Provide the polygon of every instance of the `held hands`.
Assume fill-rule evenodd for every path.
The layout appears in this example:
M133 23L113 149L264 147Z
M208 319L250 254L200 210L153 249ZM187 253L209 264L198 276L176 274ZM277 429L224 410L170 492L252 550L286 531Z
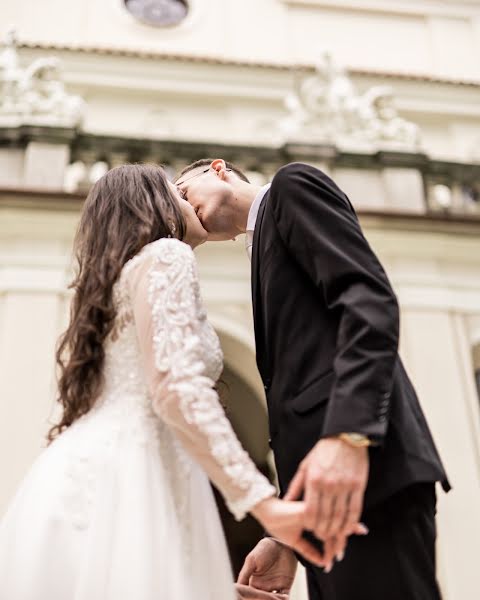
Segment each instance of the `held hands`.
M368 477L369 465L368 450L364 448L356 448L337 438L326 438L318 442L302 462L285 495L285 500L291 501L303 496L305 507L303 528L310 531L318 538L324 541L324 550L322 563L327 572L331 570L334 558L342 560L348 536L355 534L364 534L368 532L359 522L363 506L363 499Z
M363 506L363 498L368 479L369 463L367 448L355 448L339 438L327 438L318 442L301 463L295 476L292 480L283 501L275 498L270 498L261 502L254 507L252 513L270 534L282 543L304 556L307 561L324 568L327 573L332 569L334 559L342 560L345 550L348 537L353 534L364 535L369 531L359 522ZM302 536L303 530L311 531L316 537L324 542L323 554ZM303 502L294 501L303 495ZM244 580L247 571L242 570Z
M287 501L272 497L259 502L251 511L252 514L272 536L287 546L303 555L308 561L319 566L323 566L323 561L322 554L310 543L302 537L302 532L304 528L304 523L306 503L298 501Z

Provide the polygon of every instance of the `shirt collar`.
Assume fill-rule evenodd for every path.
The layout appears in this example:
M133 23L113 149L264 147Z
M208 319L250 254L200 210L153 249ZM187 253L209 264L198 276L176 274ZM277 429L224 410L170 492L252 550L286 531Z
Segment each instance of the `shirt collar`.
M252 204L248 215L247 226L246 231L253 232L255 229L258 213L261 203L265 195L270 188L271 182L261 187L254 200Z

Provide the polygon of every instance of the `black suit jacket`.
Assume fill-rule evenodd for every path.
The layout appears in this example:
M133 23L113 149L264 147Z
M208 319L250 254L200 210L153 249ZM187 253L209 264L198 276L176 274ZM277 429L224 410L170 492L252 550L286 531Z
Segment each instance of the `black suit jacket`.
M301 461L320 438L346 432L363 433L378 443L370 449L370 475L365 497L365 506L369 507L414 482L441 481L445 489L449 489L447 478L413 387L398 356L399 312L397 300L382 266L363 235L355 212L347 197L327 175L311 166L294 162L279 170L260 206L254 235L252 261L252 287L257 363L265 387L269 413L271 445L274 452L281 490L285 492Z

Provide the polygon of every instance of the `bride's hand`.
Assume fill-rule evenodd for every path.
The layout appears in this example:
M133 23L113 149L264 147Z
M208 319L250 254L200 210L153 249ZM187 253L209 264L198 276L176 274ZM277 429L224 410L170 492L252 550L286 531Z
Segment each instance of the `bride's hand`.
M321 567L325 565L322 555L315 547L302 537L304 519L305 503L301 501L286 501L275 498L268 498L258 503L251 511L252 515L260 522L270 535L302 555L305 559L314 564Z

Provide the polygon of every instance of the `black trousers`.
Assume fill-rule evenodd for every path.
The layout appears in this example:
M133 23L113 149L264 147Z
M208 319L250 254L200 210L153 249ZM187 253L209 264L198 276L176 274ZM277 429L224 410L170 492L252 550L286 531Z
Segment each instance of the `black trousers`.
M329 574L311 565L307 566L307 577L310 600L440 600L441 596L436 579L435 549L436 529L435 521L436 507L435 487L433 483L413 484L379 505L365 512L362 519L370 531L366 537L352 536L349 541L343 561L336 563Z

